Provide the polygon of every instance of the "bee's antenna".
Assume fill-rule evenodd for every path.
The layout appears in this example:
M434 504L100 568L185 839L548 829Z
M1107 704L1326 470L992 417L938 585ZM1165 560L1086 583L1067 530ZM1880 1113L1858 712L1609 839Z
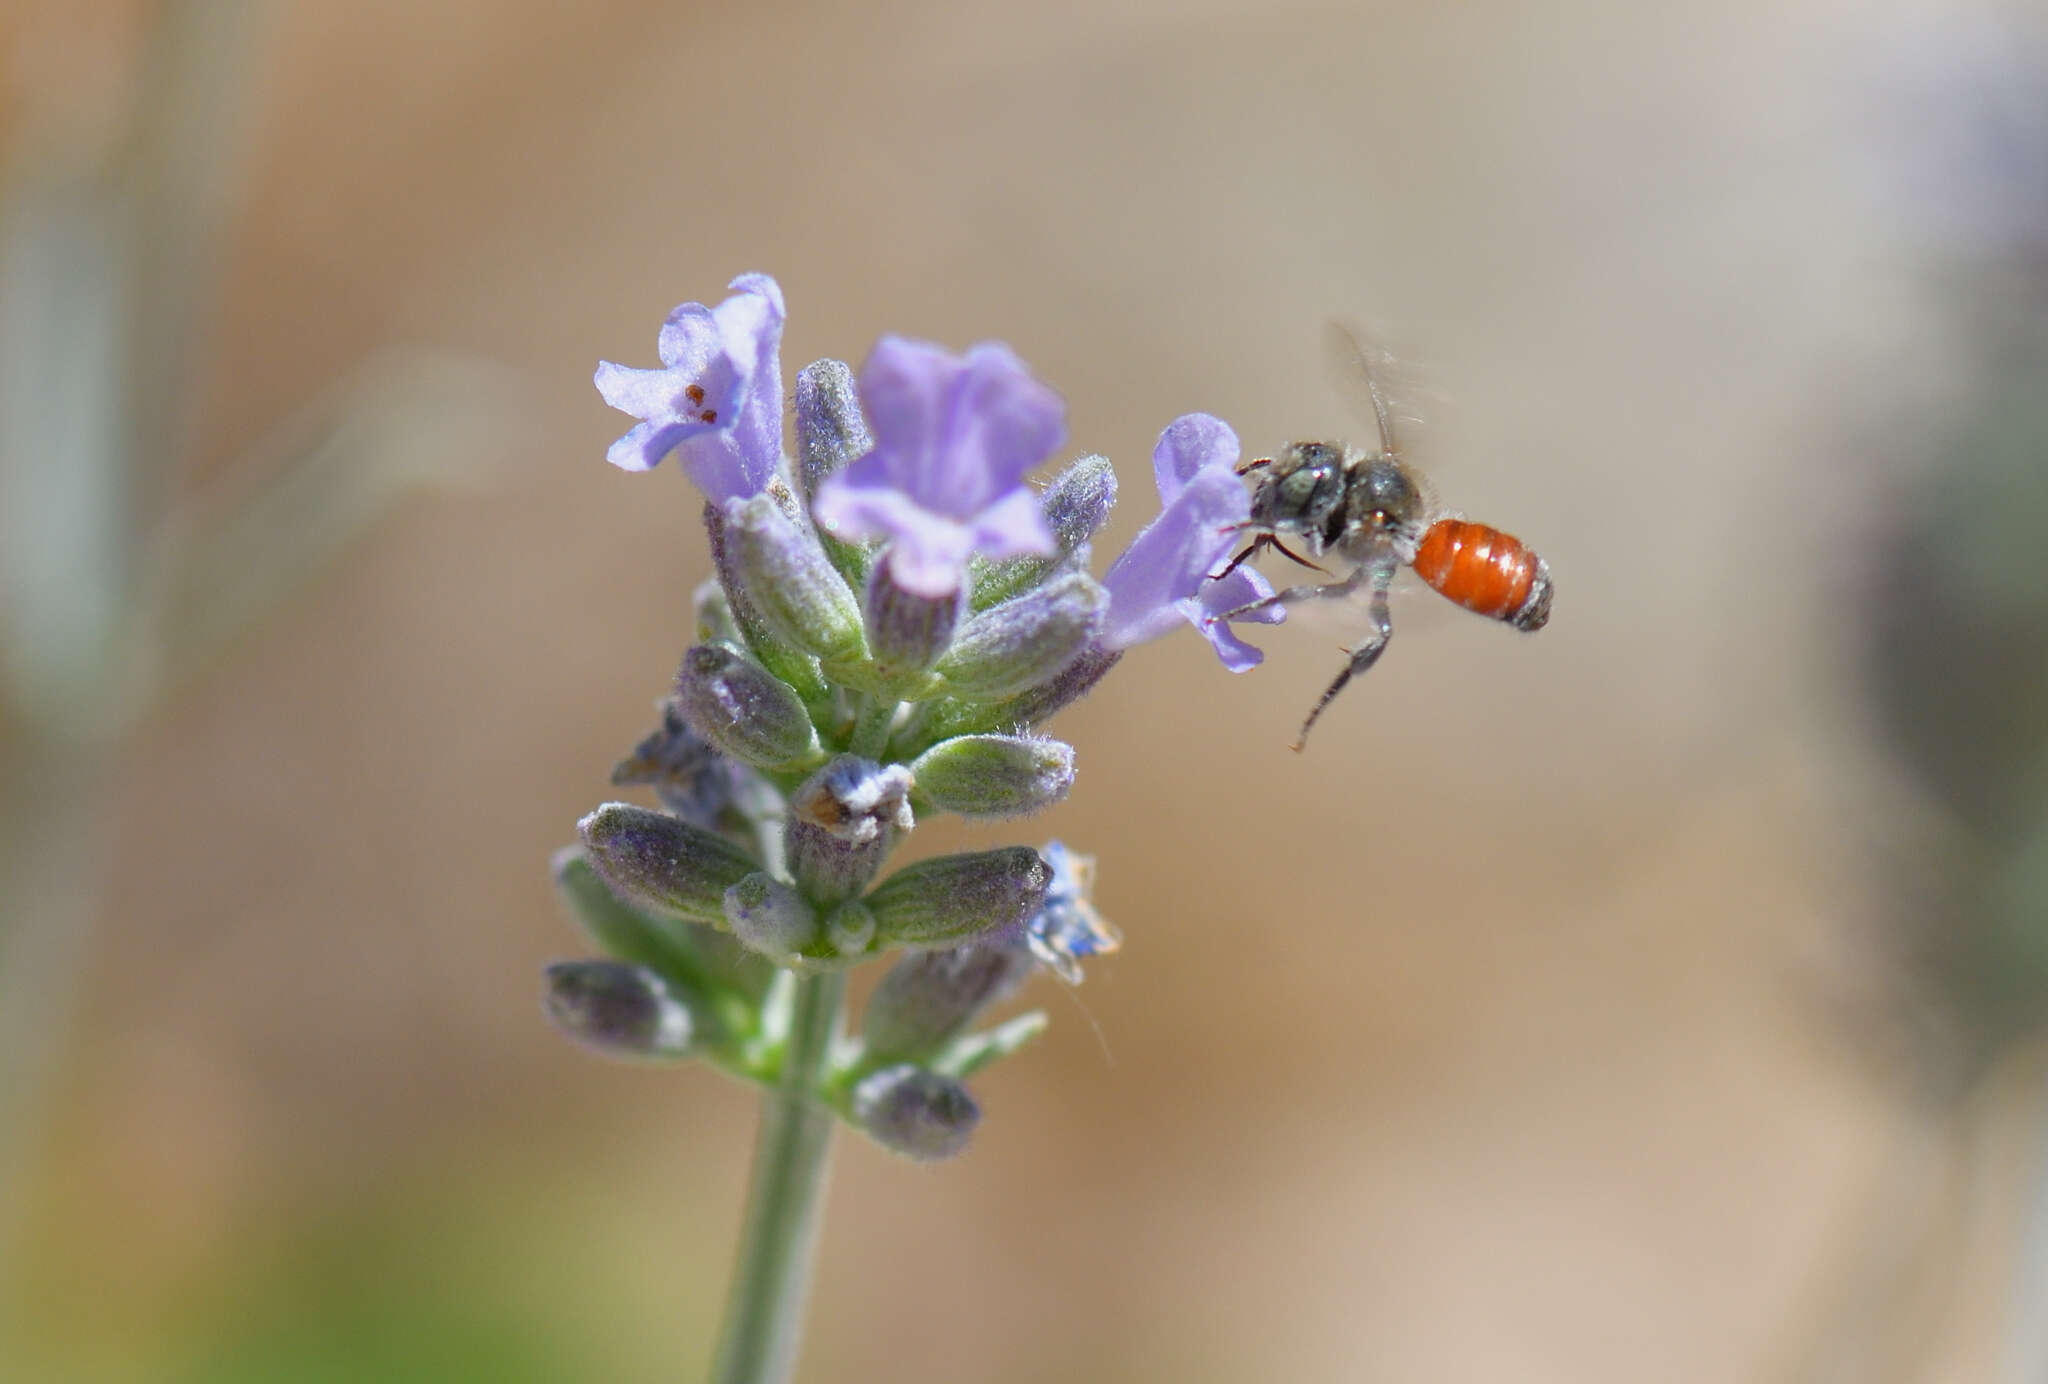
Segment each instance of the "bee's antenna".
M1259 458L1247 462L1235 468L1235 473L1240 476L1246 475L1255 470L1272 465L1272 458Z

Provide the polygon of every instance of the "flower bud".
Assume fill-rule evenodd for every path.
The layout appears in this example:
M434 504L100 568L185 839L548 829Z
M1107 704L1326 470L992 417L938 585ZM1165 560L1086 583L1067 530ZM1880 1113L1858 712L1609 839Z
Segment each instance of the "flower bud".
M688 726L677 698L671 696L658 704L662 724L637 745L632 755L615 765L610 780L615 785L649 784L665 807L687 822L714 830L731 817L735 787L733 765Z
M545 1008L551 1020L565 1035L605 1055L646 1060L675 1060L689 1055L696 1029L689 1006L657 975L647 967L612 961L554 963L546 969Z
M714 578L700 583L693 593L692 606L695 619L697 643L707 643L722 641L737 645L744 641L730 602L721 584Z
M949 1158L963 1151L980 1119L980 1109L963 1083L918 1067L903 1064L882 1069L864 1078L852 1090L851 1111L854 1122L875 1141L891 1151L923 1162Z
M726 514L734 562L750 602L777 635L828 664L858 662L866 653L860 605L854 593L827 556L810 526L787 515L773 495L765 493L727 503Z
M747 853L718 835L664 813L622 803L603 805L580 821L578 827L594 869L611 888L626 899L700 921L723 922L725 890L760 867Z
M1041 498L1040 509L1054 537L1060 555L1024 557L977 566L971 606L979 612L1041 582L1067 556L1077 553L1107 519L1117 497L1116 474L1107 459L1096 454L1077 460L1054 478Z
M910 767L919 799L934 809L972 817L1006 817L1035 813L1065 798L1074 780L1073 748L1060 741L1044 738L1002 735L970 735L944 740L920 755Z
M862 1031L868 1054L880 1060L922 1060L967 1028L982 1011L1011 994L1030 973L1035 962L1025 946L992 942L910 953L891 968L871 995L864 1013Z
M871 881L900 836L913 828L914 818L909 799L913 778L902 765L883 766L855 756L842 754L791 793L784 841L791 871L805 895L822 908L859 896Z
M668 979L685 981L704 991L731 990L749 1001L758 1002L772 977L772 969L728 933L710 925L641 910L621 899L594 869L583 846L570 846L557 852L552 863L557 890L584 932L613 957L649 966Z
M1020 926L1037 911L1051 878L1051 870L1037 852L1025 846L936 857L904 867L867 895L865 901L875 915L879 937L885 942L923 946L955 943L1006 927Z
M833 954L846 958L862 956L871 951L877 930L873 914L860 899L849 899L833 910L826 920L826 943Z
M1108 604L1108 593L1084 572L1074 571L1057 576L1038 588L974 616L961 629L937 669L954 695L979 702L1009 698L1055 677L1087 651L1104 618Z
M744 645L773 675L788 684L814 713L822 714L832 705L832 695L814 657L777 636L748 593L724 508L707 502L702 513L717 581L725 596L725 605Z
M816 758L820 751L815 729L797 692L728 644L697 645L686 652L677 685L677 703L692 728L723 753L760 769L788 768Z
M826 358L813 363L798 373L795 390L795 430L798 470L805 497L812 497L824 480L873 448L873 441L860 408L853 371L846 362Z
M794 888L758 871L745 877L726 891L723 899L724 915L734 935L755 951L786 966L817 941L821 928L815 911Z
M1052 677L1020 694L1005 707L1012 723L1035 727L1041 725L1055 714L1091 691L1122 657L1122 652L1090 646L1082 655L1068 664Z
M877 562L869 576L866 597L866 628L873 673L873 690L896 699L912 697L929 683L924 675L948 648L964 607L964 593L958 589L942 597L927 597L905 590L895 582L888 562Z

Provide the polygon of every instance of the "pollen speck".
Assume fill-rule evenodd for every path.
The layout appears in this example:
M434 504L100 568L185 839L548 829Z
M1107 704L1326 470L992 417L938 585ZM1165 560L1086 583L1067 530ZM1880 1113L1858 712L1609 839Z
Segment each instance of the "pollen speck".
M691 404L701 406L705 398L705 392L701 386L696 384L691 384L684 389L684 394Z

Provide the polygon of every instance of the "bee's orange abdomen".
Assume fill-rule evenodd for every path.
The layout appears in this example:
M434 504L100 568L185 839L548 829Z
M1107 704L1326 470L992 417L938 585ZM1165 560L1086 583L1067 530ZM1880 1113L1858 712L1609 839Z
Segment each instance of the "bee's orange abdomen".
M1420 541L1412 565L1425 582L1447 598L1477 614L1512 623L1523 630L1539 629L1548 618L1551 590L1547 565L1521 541L1489 526L1446 518L1432 525Z

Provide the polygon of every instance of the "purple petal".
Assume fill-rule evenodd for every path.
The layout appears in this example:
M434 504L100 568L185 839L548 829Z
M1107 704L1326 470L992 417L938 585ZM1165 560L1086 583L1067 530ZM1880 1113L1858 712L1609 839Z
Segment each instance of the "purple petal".
M684 438L679 448L681 463L686 473L708 499L718 504L759 494L774 472L774 462L739 446L733 433L723 430L707 430L700 434Z
M1049 556L1058 552L1058 545L1044 518L1038 494L1027 486L1018 486L974 517L970 524L973 537L973 551L992 559L1026 556Z
M958 365L951 355L936 345L894 336L880 337L862 365L857 383L861 404L878 445L864 460L873 485L896 487L923 504L929 497L928 476L942 469L936 456L941 446L947 395Z
M1103 582L1112 597L1102 637L1106 648L1123 648L1169 633L1183 617L1176 604L1195 596L1211 570L1232 542L1232 527L1247 518L1250 504L1243 485L1228 467L1212 467L1195 474L1110 568Z
M960 501L979 510L1010 492L1030 469L1046 460L1065 440L1065 407L1059 394L1033 377L1020 359L1004 344L991 342L971 346L951 409L949 451L979 458L986 489L979 494L960 493ZM960 468L948 468L956 476Z
M684 430L681 425L671 424L640 423L611 443L606 458L614 465L629 471L646 471L655 468L682 440Z
M860 395L876 441L873 468L929 511L965 522L1008 494L1028 470L1052 454L1064 437L1064 405L1057 393L1035 379L1009 349L995 342L976 345L961 359L932 344L886 335L873 348L860 373Z
M605 403L611 407L640 419L671 418L675 413L674 405L680 388L674 376L664 370L647 370L601 361L594 374L593 381Z
M782 453L783 399L779 354L786 312L780 286L768 275L754 273L737 276L728 287L732 295L714 310L735 360L743 361L750 386L741 401L733 433L736 445L749 463L750 493L757 493L772 476ZM751 359L747 359L741 349L747 342L752 344Z
M949 597L960 589L963 571L974 548L974 536L967 526L929 518L891 542L887 555L889 573L898 587L915 595L935 600Z
M1205 618L1213 619L1271 596L1274 590L1262 573L1248 567L1239 567L1222 579L1207 581L1200 588L1196 598ZM1280 624L1286 619L1285 609L1277 604L1235 619L1265 624Z
M1264 661L1262 652L1238 637L1228 623L1206 617L1198 599L1180 602L1181 612L1209 642L1226 668L1234 673L1246 671Z
M913 531L922 523L938 520L922 508L916 499L893 484L885 462L871 453L829 478L819 489L812 506L816 522L837 537L849 541L896 537Z
M711 499L720 500L759 493L780 461L782 409L779 350L784 309L780 288L766 275L744 275L732 282L732 293L714 309L687 302L670 313L657 338L662 370L640 370L604 361L593 380L608 404L643 421L609 448L608 459L627 470L648 470L680 447L685 468Z
M1169 504L1193 476L1208 466L1234 467L1240 455L1240 440L1227 423L1210 415L1197 413L1182 416L1170 423L1160 436L1153 455L1155 479L1162 503Z

